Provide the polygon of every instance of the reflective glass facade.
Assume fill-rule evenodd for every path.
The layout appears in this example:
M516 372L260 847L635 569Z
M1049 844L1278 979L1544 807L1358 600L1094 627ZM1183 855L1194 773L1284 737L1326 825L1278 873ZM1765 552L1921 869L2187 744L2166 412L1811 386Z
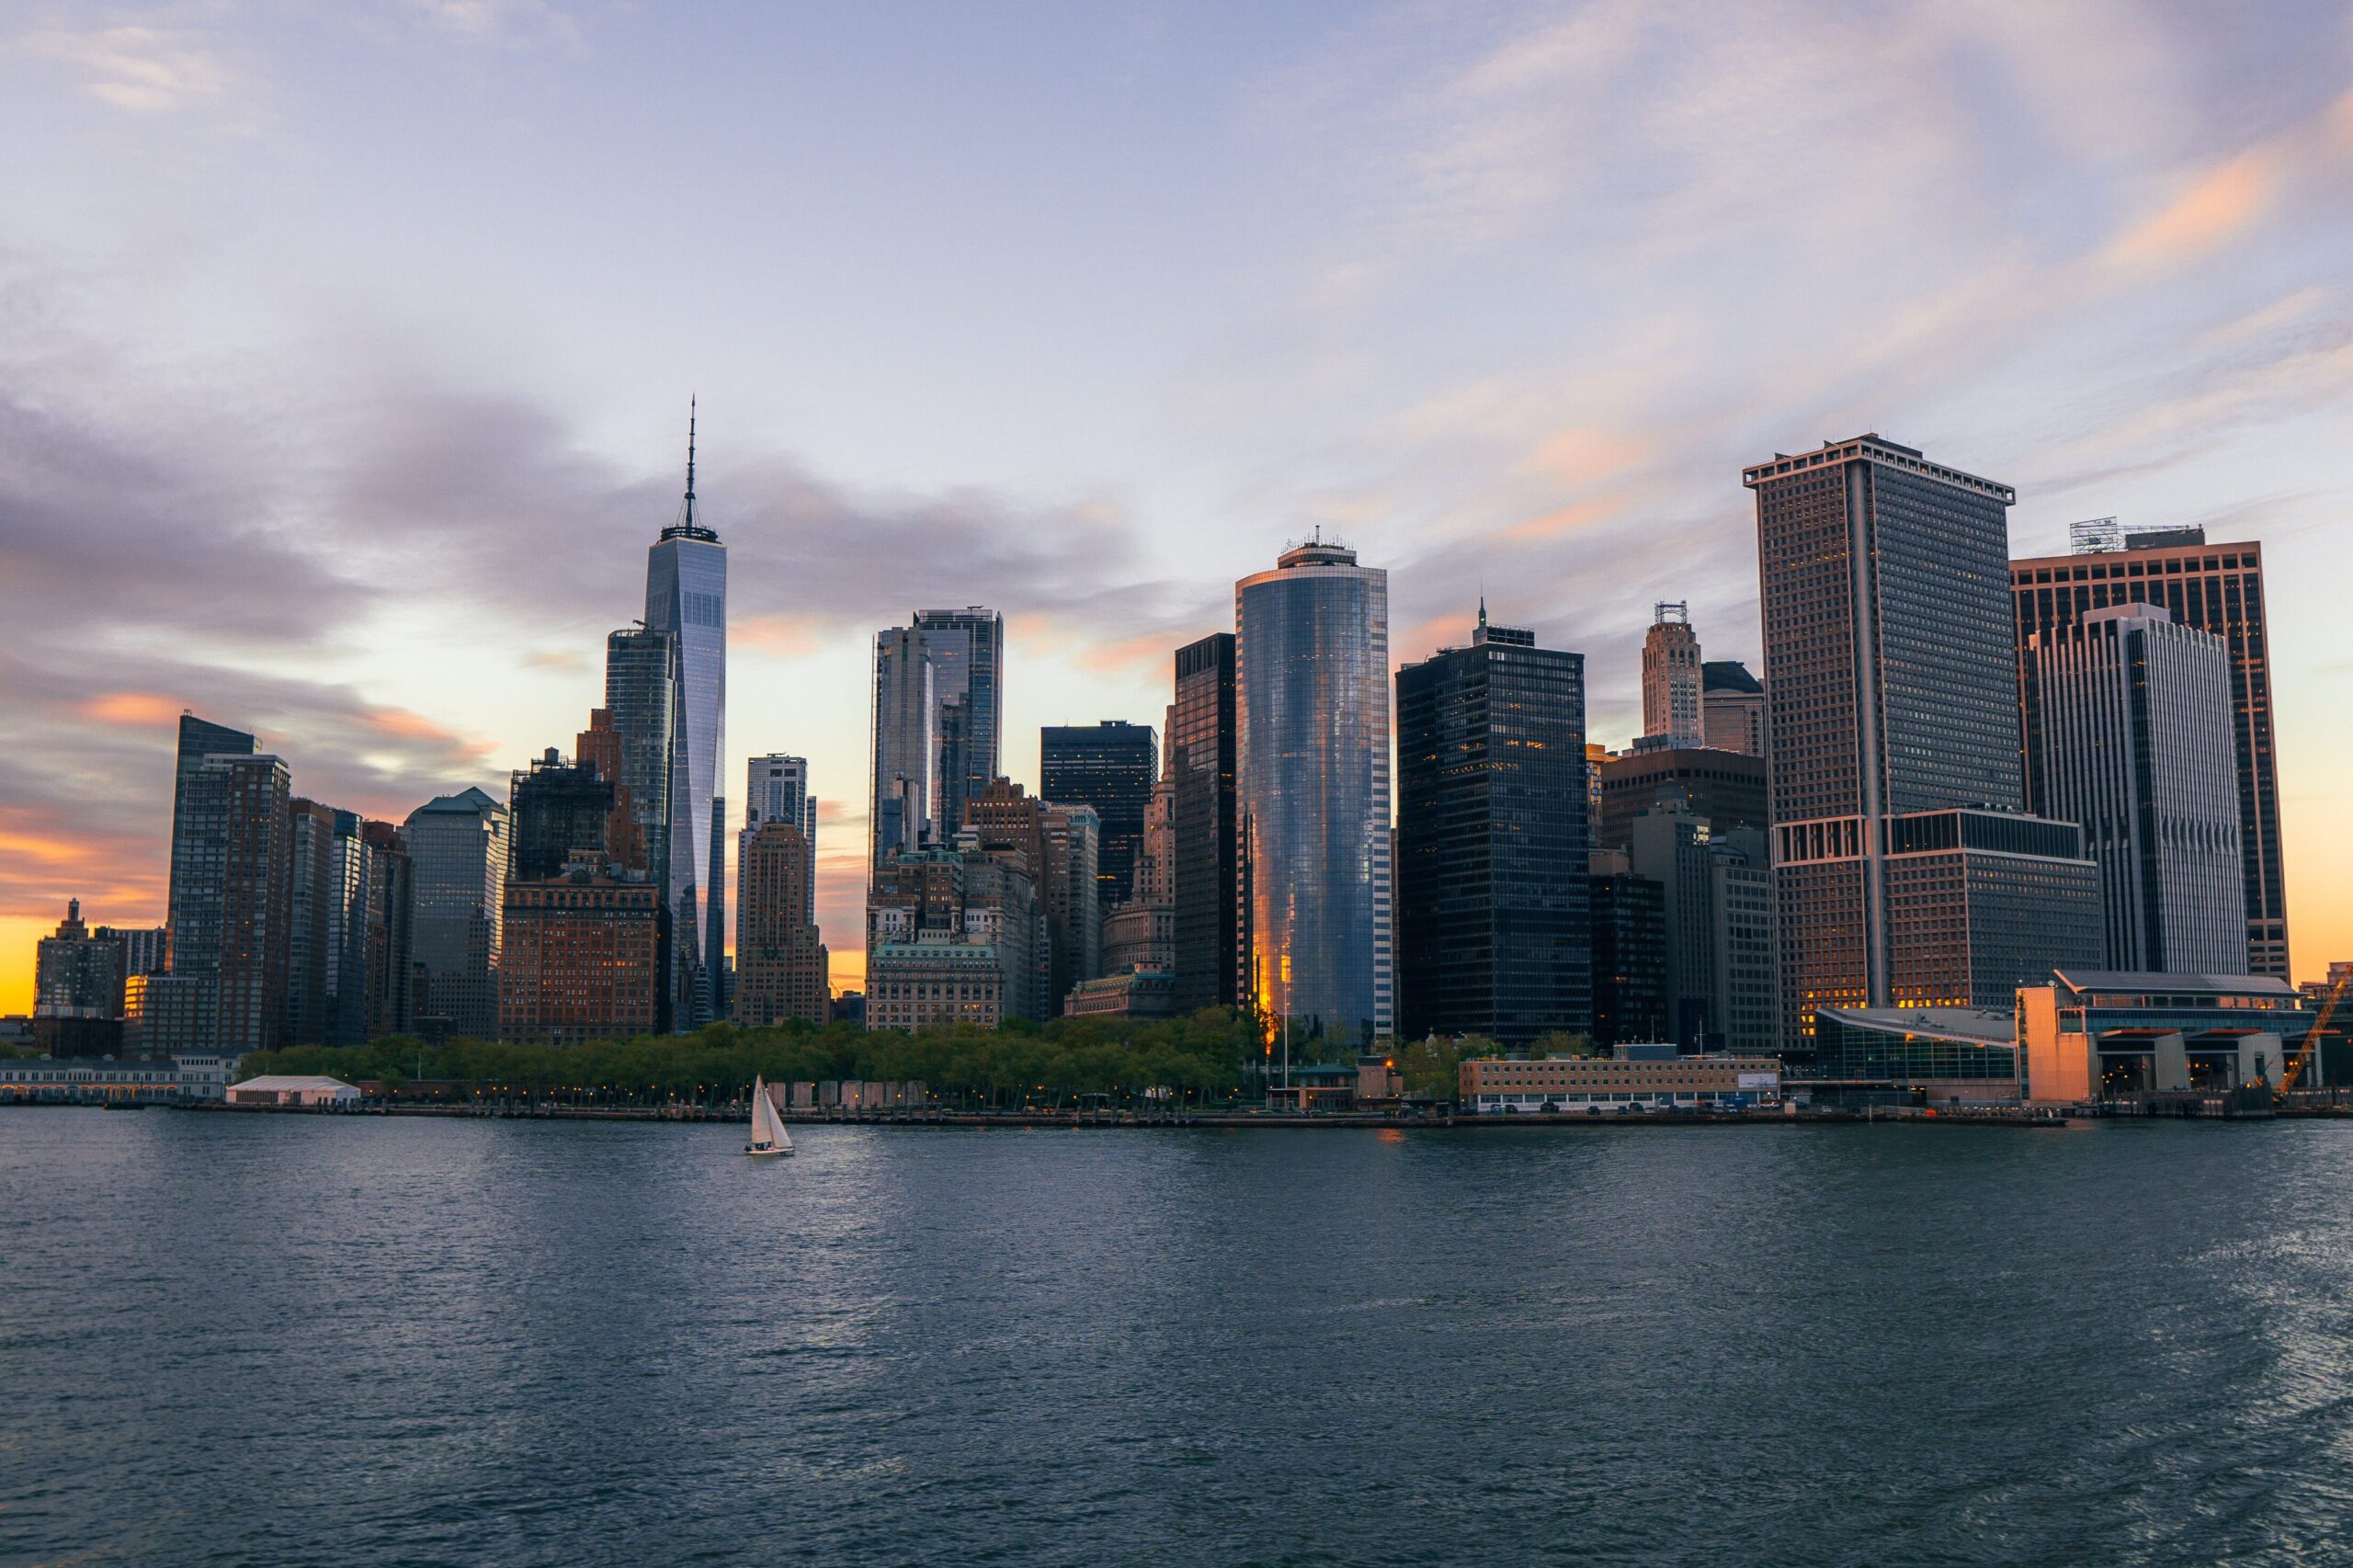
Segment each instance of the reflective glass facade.
M1175 656L1174 696L1166 740L1171 787L1170 869L1173 949L1178 1005L1187 1013L1205 1006L1239 1005L1250 995L1244 977L1248 953L1238 800L1238 739L1234 636L1218 632L1178 649Z
M964 807L1001 774L1002 683L1004 642L1002 615L983 606L917 611L911 624L920 635L933 670L934 699L940 708L934 733L933 793L929 806L943 838L963 822Z
M1396 888L1400 1033L1406 1038L1475 1032L1517 1048L1552 1029L1586 1030L1591 1024L1583 662L1579 653L1536 648L1530 634L1481 627L1473 646L1447 650L1397 673L1399 796Z
M667 529L649 552L645 620L648 631L670 632L676 638L677 679L668 805L667 883L676 971L694 986L691 1015L678 1019L678 1028L709 1021L722 1013L721 955L724 952L724 803L715 791L725 744L727 572L725 548L715 534L692 523L691 481L687 522Z
M1249 861L1253 993L1268 1017L1290 1017L1294 1045L1320 1030L1327 1051L1336 1053L1394 1029L1390 880L1389 679L1386 572L1358 566L1353 551L1317 542L1286 551L1276 569L1242 579L1236 585L1240 795Z
M934 840L931 813L937 757L937 706L933 670L922 634L909 628L893 628L877 633L874 651L871 795L870 819L871 868L878 869L894 854L913 852Z
M618 769L606 780L627 792L626 812L635 830L633 846L606 842L604 848L616 859L649 873L666 892L674 869L671 854L671 795L678 690L677 639L666 631L633 628L608 634L604 710L618 739Z

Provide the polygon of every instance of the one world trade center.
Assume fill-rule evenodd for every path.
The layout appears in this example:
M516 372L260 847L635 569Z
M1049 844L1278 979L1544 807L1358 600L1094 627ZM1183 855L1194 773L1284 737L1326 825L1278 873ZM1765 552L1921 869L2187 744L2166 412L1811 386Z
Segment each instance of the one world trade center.
M724 891L724 801L715 794L724 746L727 556L719 536L698 521L694 479L695 418L690 405L687 485L678 521L665 528L649 552L644 623L650 631L670 632L676 652L666 866L655 869L665 882L672 915L674 1019L680 1029L695 1028L723 1016Z

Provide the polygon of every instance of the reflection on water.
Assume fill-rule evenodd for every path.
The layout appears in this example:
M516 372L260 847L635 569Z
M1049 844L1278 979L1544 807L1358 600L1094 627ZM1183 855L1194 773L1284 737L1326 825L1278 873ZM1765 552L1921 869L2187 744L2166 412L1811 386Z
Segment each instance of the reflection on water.
M1520 1562L1534 1558L1776 1562L2314 1561L2344 1555L2353 1459L2353 1130L2326 1125L2098 1127L2056 1133L1958 1128L1144 1133L801 1128L792 1160L745 1160L738 1128L0 1111L0 1560L131 1562Z

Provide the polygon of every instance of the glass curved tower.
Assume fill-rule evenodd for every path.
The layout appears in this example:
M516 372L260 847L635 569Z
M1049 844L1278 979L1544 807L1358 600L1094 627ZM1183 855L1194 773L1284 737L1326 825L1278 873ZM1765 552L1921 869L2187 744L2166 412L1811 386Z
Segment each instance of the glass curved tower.
M1390 724L1386 573L1358 565L1353 551L1318 540L1283 552L1275 569L1241 579L1235 589L1240 786L1251 919L1250 990L1270 1020L1290 1017L1293 1055L1335 1055L1392 1032ZM1320 1051L1304 1044L1319 1033L1325 1043Z
M717 534L697 522L694 481L694 415L690 407L687 485L679 521L665 528L649 552L644 626L673 634L676 653L666 868L655 868L673 915L673 1016L677 1028L691 1028L724 1016L724 801L715 793L724 741L726 653L726 551Z

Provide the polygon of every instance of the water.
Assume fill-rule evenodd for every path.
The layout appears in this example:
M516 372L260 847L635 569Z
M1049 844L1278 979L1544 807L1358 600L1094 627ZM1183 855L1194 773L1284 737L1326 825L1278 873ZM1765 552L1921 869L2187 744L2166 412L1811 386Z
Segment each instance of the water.
M746 1161L733 1127L0 1111L0 1561L45 1562L1829 1563L2317 1562L2353 1559L2353 1125L2174 1124L2040 1132L1959 1127L1284 1133L798 1130L794 1160Z

